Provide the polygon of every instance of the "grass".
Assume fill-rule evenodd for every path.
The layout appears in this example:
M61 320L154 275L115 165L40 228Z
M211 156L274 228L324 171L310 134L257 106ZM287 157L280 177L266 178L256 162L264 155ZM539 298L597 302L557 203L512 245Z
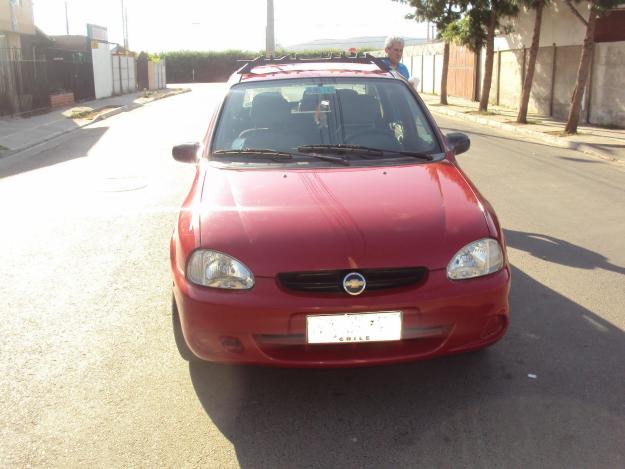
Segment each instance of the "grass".
M2 145L0 145L0 151L7 150L10 148L5 147Z
M96 113L92 109L91 111L85 110L81 111L72 111L68 117L72 119L84 119L93 118L92 114Z
M63 115L68 118L73 119L86 119L90 120L94 119L105 111L119 107L117 106L106 106L98 109L93 109L89 107L80 107L74 108L64 112Z

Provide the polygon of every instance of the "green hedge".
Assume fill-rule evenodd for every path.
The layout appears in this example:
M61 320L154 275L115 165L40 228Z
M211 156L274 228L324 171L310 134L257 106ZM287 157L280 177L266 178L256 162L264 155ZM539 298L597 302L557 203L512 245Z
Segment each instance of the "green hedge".
M233 72L245 64L238 60L246 60L265 55L265 51L254 52L250 51L231 50L222 52L177 51L158 54L160 58L166 59L167 83L215 82L225 82ZM297 52L298 57L320 57L345 52L337 49L325 49L323 50L310 50ZM285 55L293 54L293 52L278 50L275 55L279 57ZM362 49L358 52L365 52L369 50Z

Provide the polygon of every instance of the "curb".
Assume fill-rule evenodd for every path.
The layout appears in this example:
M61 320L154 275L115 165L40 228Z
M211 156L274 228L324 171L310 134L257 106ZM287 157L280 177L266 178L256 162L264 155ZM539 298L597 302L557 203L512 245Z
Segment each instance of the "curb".
M465 113L448 109L442 109L438 107L428 105L428 109L433 113L441 114L456 118L473 122L484 126L496 128L514 133L526 135L550 144L577 151L602 159L614 162L621 162L607 152L596 148L589 144L572 141L560 137L545 135L544 133L496 121L483 117L468 115Z
M37 142L32 143L17 149L12 149L0 154L0 161L32 148L50 141L75 131L124 112L128 112L143 106L152 102L158 100L192 91L189 87L183 89L156 97L144 103L133 103L122 106L103 113L99 115L91 121L78 125L73 128L57 132Z

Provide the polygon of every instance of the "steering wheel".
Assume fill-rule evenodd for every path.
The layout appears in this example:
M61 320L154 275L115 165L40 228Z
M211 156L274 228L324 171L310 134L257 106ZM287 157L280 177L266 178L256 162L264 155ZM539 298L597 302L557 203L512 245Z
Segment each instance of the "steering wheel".
M387 131L379 129L362 129L345 136L345 143L350 144L360 144L365 146L369 146L382 149L398 150L400 146L399 143L395 137Z

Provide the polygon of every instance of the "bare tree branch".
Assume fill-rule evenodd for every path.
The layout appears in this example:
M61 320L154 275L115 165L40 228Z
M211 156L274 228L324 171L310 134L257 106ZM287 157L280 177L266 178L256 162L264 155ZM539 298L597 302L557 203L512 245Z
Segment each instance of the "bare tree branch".
M583 24L587 26L589 24L588 23L573 5L571 1L572 0L565 0L566 4L569 6L573 13Z

